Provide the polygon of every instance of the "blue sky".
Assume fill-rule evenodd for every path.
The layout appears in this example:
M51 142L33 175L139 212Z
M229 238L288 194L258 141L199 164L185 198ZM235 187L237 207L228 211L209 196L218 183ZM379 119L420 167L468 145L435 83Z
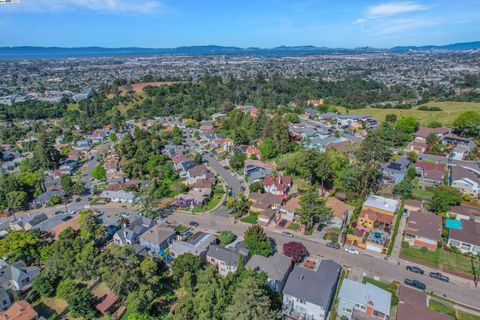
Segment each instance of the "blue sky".
M0 46L18 46L22 45L75 47L82 46L124 47L129 46L157 48L208 44L242 46L271 47L282 45L309 45L352 48L361 46L386 47L405 45L443 44L480 40L480 0L428 0L406 1L336 0L20 0L19 4L0 4Z

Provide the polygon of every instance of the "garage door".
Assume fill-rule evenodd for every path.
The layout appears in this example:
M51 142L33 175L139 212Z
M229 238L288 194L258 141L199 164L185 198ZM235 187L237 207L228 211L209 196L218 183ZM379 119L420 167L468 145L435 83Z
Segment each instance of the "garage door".
M366 249L369 250L374 251L380 253L381 253L382 249L379 247L373 245L367 244Z

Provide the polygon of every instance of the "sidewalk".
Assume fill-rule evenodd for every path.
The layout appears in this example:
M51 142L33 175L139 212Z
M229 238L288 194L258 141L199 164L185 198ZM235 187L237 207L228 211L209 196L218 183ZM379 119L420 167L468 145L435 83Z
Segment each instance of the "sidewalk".
M398 232L396 236L395 242L393 247L392 252L388 260L391 262L396 264L399 260L400 252L403 239L403 231L405 227L406 223L406 217L402 215L399 225Z

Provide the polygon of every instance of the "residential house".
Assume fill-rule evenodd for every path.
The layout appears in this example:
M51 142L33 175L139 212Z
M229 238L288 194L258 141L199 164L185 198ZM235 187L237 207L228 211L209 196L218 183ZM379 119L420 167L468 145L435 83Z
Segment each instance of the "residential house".
M246 155L248 159L254 158L259 159L261 159L261 151L254 146L250 145L249 145L246 150Z
M390 310L392 294L387 291L369 283L362 283L348 279L344 279L338 295L338 316L342 318L353 319L377 319L388 320L390 317Z
M369 196L363 205L357 221L357 226L352 233L347 234L347 243L369 250L379 253L386 253L390 240L390 229L393 224L395 214L399 207L398 201L378 196Z
M296 266L289 275L283 290L283 304L282 308L284 319L298 319L321 320L328 319L329 314L334 297L337 284L341 271L341 266L332 260L322 260L316 269L311 269L300 266Z
M425 187L428 186L434 186L443 184L445 177L446 166L444 164L436 163L422 161L418 161L415 163L415 167L417 175L420 179L420 184Z
M257 255L253 255L245 266L246 269L250 269L257 272L265 272L267 275L267 286L274 291L278 292L282 291L293 265L290 257L277 253L273 255L268 257Z
M347 141L345 138L341 137L336 137L332 135L325 137L319 136L315 136L310 139L304 143L305 148L313 149L324 152L329 146L337 144L341 142Z
M307 118L311 119L315 119L316 115L318 114L318 110L317 110L313 108L309 107L304 110L304 114Z
M172 160L175 170L180 173L182 177L185 177L188 170L196 166L195 162L190 158L188 158L182 154L178 153L172 157Z
M468 206L461 205L459 206L454 206L448 210L447 214L450 218L453 214L456 220L472 220L478 222L480 222L480 208Z
M181 194L176 197L176 203L181 206L201 206L205 203L207 202L210 197L212 190L213 189L205 188L196 188L189 190L187 194Z
M449 179L451 186L455 188L464 194L469 194L476 198L480 196L480 175L472 171L460 166L452 166Z
M189 253L201 257L203 260L205 257L209 247L217 242L216 237L211 234L202 232L197 232L191 237L185 241L175 241L170 245L169 250L170 253L174 258L186 253Z
M276 213L276 211L271 208L267 208L259 213L257 221L260 225L266 226L273 220L274 220Z
M406 199L404 202L404 210L406 209L408 213L409 213L417 211L421 211L421 210L423 206L422 202L417 200L411 199Z
M12 302L12 300L9 293L2 287L0 287L0 311L3 311L7 309L11 306Z
M461 229L455 229L453 228L449 230L449 235L447 245L451 247L455 247L459 249L462 253L469 253L480 254L480 222L478 222L467 220L461 220Z
M255 118L257 116L258 110L256 107L248 105L244 106L237 106L235 107L245 113L249 113L251 117Z
M244 256L235 250L228 249L217 245L211 245L208 250L206 257L207 258L207 262L217 267L218 271L220 275L225 277L228 273L236 271L240 259L245 260Z
M350 216L352 215L355 208L354 206L349 205L334 197L329 197L326 202L326 207L330 208L333 214L332 221L335 227L341 228L347 223Z
M33 204L36 207L40 207L48 203L51 197L56 196L61 197L63 201L64 194L63 190L52 190L43 193L39 195L34 199Z
M442 217L429 213L411 212L408 218L408 222L404 230L405 234L404 240L408 242L411 246L420 247L424 247L435 252L438 246L438 242L441 241L442 225Z
M123 217L129 221L128 225L123 227L114 234L113 240L115 244L122 245L132 245L137 244L140 236L142 234L151 227L153 226L152 220L145 217L134 214L127 214Z
M218 139L213 141L212 146L216 148L219 147L223 148L222 149L222 151L227 152L234 146L234 140L233 140L230 138L224 138L222 139Z
M75 150L81 151L85 152L90 150L92 148L92 144L90 140L86 139L81 140L77 141L75 148Z
M213 174L209 173L208 169L203 165L197 165L187 171L187 178L185 182L187 185L191 185L195 184L196 181L200 179L209 179L213 177Z
M115 307L119 299L111 290L101 290L98 292L92 292L96 302L94 306L99 312L99 313L103 315L113 313L111 312L115 311Z
M420 139L415 138L414 141L410 142L405 149L405 152L425 153L425 150L426 152L428 146L426 142Z
M385 183L397 184L402 181L405 177L409 164L410 166L410 161L405 157L399 157L397 160L391 161L384 166L382 168L383 179Z
M79 163L78 160L71 160L67 159L60 164L59 168L59 172L64 175L72 175L77 168Z
M0 320L39 320L44 318L39 317L39 315L31 305L31 304L24 300L13 303L6 311L0 312Z
M40 272L40 268L33 266L28 267L23 261L19 261L9 264L4 260L0 260L0 286L5 290L12 290L18 292L23 292L30 288L34 279L37 277Z
M21 217L10 223L10 228L15 231L20 231L24 230L27 231L32 229L35 227L40 223L46 220L47 220L47 218L46 214L42 213L38 213L34 215L29 217Z
M453 320L453 317L437 311L430 310L427 306L427 297L425 292L412 288L401 285L399 288L399 302L397 306L397 320Z
M250 183L251 183L259 181L263 181L263 179L269 175L270 175L273 170L272 166L268 165L265 163L259 160L246 160L244 166L244 175L249 184Z
M324 99L309 99L307 102L307 104L312 106L316 107L320 106L324 104Z
M260 213L270 208L274 209L278 208L281 204L282 202L282 198L269 193L251 193L249 196L249 200L252 202L250 207L250 211L258 212Z
M451 155L453 159L457 160L461 160L465 159L473 148L475 146L467 145L456 145L451 151Z
M288 193L292 185L292 178L289 176L284 176L278 175L280 176L268 176L264 178L263 183L265 192L266 192L279 196L283 197L285 200L288 196Z
M473 147L475 143L474 141L467 138L462 137L454 134L448 134L444 136L442 140L442 143L452 145L464 145L468 146L468 145L472 146L473 144Z
M431 128L422 126L421 125L415 134L415 139L426 142L427 137L431 134L435 134L438 138L440 140L442 140L445 135L449 133L449 129L447 128Z
M151 252L156 254L162 251L166 250L176 237L176 233L174 229L166 225L162 224L157 224L148 230L144 232L139 236L140 244L143 246L148 248Z
M286 203L279 208L280 218L285 220L292 221L294 220L296 216L296 212L301 208L300 200L300 196L296 196L298 197L293 197L289 199Z
M129 192L121 190L122 191L101 191L103 192L99 195L106 200L117 203L127 203L131 204L133 203L135 199L135 195L133 192Z

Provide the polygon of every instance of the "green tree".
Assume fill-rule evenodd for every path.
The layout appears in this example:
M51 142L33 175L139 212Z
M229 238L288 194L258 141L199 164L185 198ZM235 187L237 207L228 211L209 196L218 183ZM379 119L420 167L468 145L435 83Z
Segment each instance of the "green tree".
M22 191L12 191L7 193L6 198L6 204L9 209L13 211L17 211L22 209L26 209L28 206L28 196L26 192Z
M397 121L397 117L396 114L390 114L392 113L385 115L385 120L386 122L395 123Z
M55 293L58 282L58 278L55 276L46 274L45 272L41 272L34 280L31 287L43 297L52 297Z
M97 180L106 180L106 173L102 165L100 164L99 164L91 171L90 175Z
M190 274L195 275L198 271L202 269L203 265L203 260L199 257L189 253L187 253L178 256L174 261L172 265L172 270L173 278L178 281L183 277L185 273L189 272Z
M34 148L32 158L36 161L32 162L34 170L40 169L47 170L55 169L58 167L60 159L60 154L58 150L54 148L51 140L44 131L43 128L39 135L38 140Z
M209 267L208 269L202 270L198 273L196 290L192 300L195 308L195 312L196 316L192 319L204 320L221 319L223 313L225 308L228 303L227 298L224 292L221 280L215 268Z
M247 277L238 285L234 292L232 302L226 309L224 319L253 320L262 320L275 319L276 315L272 308L270 299L267 292L264 287L264 284L254 277Z
M430 145L434 145L438 140L438 136L434 133L433 132L429 134L426 138L426 142Z
M410 134L412 134L417 131L418 128L420 123L419 123L418 119L417 119L412 116L402 116L401 118L397 120L396 125L395 125L397 130L400 130Z
M312 227L315 221L329 222L332 217L332 211L325 206L325 200L321 197L319 197L318 189L315 187L311 187L306 193L301 196L300 201L301 208L298 211L301 223L306 224L308 228Z
M42 244L39 233L32 231L24 232L26 231L10 231L5 237L0 240L0 257L7 257L8 262L11 263L21 260L25 261L28 264L35 262L39 257Z
M471 110L470 111L466 111L460 114L453 122L454 129L460 133L472 137L480 137L480 112Z
M83 237L88 240L97 241L101 239L105 236L106 232L106 226L103 225L100 218L91 211L89 210L85 210L80 212L80 220L79 220L82 238Z
M406 179L403 180L394 186L393 193L403 198L403 199L410 198L412 195L413 187L410 180Z
M460 192L456 189L450 186L442 186L434 188L434 190L432 199L428 206L432 211L437 213L446 212L454 205L459 205L462 201L462 196Z
M263 159L271 159L276 157L278 153L276 147L275 143L273 139L273 138L268 137L263 140L263 142L259 147Z
M257 255L268 256L272 254L273 250L272 245L270 239L266 235L262 227L258 225L251 225L245 232L244 237L244 241L250 255Z
M235 150L229 164L235 170L243 169L245 160L246 160L246 156L244 153L237 150Z
M232 242L236 239L236 235L231 231L227 230L224 230L220 232L219 239L222 246L224 246Z

